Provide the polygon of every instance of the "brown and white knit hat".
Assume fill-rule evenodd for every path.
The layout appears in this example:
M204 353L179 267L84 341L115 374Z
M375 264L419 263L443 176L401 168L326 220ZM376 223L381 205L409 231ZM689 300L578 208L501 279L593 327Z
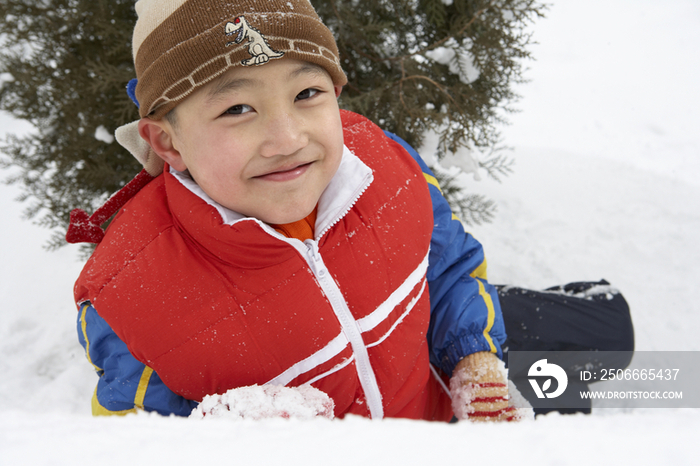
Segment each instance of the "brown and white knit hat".
M138 83L135 92L140 105L140 116L159 120L195 90L234 67L245 66L260 66L270 61L284 57L297 59L317 64L327 70L336 85L346 85L347 79L340 65L337 46L330 30L324 25L308 0L139 0L135 6L138 17L133 36L133 52Z

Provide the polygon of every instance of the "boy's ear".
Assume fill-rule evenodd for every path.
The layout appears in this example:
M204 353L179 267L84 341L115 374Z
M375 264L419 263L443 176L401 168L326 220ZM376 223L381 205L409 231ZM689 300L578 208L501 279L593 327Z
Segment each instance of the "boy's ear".
M184 172L187 168L181 154L174 146L173 141L172 133L174 133L172 127L163 121L158 121L147 118L142 118L139 122L138 126L139 134L151 147L158 156L176 170Z
M334 86L336 97L337 98L339 98L342 92L343 87L341 86Z

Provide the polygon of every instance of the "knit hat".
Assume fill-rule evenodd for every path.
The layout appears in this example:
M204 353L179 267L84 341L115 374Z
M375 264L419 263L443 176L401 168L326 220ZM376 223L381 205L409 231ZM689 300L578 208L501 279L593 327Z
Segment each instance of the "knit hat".
M330 30L324 25L308 0L139 0L135 6L138 17L133 36L133 52L138 82L135 93L140 105L140 116L158 120L194 91L234 67L259 66L282 57L298 59L316 64L327 70L335 85L346 85L347 79L340 65L338 49Z

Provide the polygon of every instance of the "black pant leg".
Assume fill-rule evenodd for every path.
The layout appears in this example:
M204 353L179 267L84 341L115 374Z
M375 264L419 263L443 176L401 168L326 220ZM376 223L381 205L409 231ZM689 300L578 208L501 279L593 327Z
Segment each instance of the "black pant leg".
M577 282L540 291L531 290L509 286L497 286L507 337L504 347L504 359L507 365L507 351L540 351L544 354L548 351L604 351L631 352L634 348L634 333L628 305L622 294L612 289L606 280L598 282ZM619 353L626 361L605 361L619 367L626 367L632 354ZM516 385L527 384L526 374L510 374ZM559 412L590 412L590 408L574 410L561 408ZM582 365L590 361L571 361L571 367Z
M610 283L603 280L599 282L578 282L542 291L537 291L509 286L497 286L507 334L506 347L512 350L525 351L634 351L634 333L628 305L621 293L605 292ZM603 292L596 293L596 288Z

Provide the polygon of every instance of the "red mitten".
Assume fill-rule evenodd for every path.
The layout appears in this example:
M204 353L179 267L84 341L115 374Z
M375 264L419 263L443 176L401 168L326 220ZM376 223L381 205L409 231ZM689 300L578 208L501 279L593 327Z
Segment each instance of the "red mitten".
M486 352L478 352L465 357L457 366L450 381L450 390L452 397L452 405L455 416L460 420L481 421L518 421L525 418L533 418L532 409L526 406L518 407L514 406L510 395L506 369L503 363L495 354ZM515 387L511 384L510 391L517 391Z

